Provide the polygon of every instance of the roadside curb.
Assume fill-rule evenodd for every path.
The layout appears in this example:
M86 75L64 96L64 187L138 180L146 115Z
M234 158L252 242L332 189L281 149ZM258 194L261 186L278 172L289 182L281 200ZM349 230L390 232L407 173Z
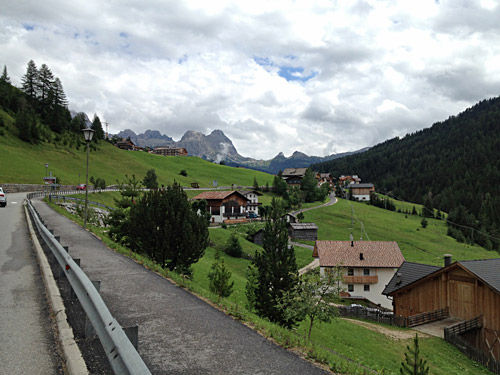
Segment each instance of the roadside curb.
M75 341L72 328L68 324L63 301L58 287L53 276L50 266L36 235L32 222L26 207L26 203L24 203L24 209L28 226L29 233L35 248L40 269L47 293L51 309L54 315L59 335L58 338L64 354L67 370L70 375L89 375L88 370L84 361L81 353Z

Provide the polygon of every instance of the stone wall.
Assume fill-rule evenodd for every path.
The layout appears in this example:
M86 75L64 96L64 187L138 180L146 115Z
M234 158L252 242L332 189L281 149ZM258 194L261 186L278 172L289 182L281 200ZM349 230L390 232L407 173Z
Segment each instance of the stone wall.
M46 190L49 185L39 184L4 184L0 183L0 185L6 193L30 192L42 191ZM59 187L59 190L73 190L77 189L75 185L63 185Z

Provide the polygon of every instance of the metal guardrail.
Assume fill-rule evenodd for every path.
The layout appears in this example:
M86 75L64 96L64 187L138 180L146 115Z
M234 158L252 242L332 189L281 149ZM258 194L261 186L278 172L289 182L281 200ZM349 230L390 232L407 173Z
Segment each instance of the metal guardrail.
M84 310L99 338L115 374L127 374L134 375L151 374L131 342L119 324L109 311L107 307L91 281L61 245L50 232L42 223L38 214L31 203L30 198L37 195L37 193L28 194L28 208L38 230L40 235L54 255L70 283Z

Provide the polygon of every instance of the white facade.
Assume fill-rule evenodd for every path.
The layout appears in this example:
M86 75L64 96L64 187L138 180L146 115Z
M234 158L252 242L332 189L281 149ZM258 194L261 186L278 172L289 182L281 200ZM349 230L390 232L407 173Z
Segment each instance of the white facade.
M370 195L362 195L352 194L353 198L361 201L370 201Z
M257 216L259 215L258 210L258 195L254 192L250 192L244 195L249 201L247 204L246 211L247 213L254 212Z
M211 222L214 223L221 223L225 221L223 220L235 218L234 219L241 217L241 214L245 214L245 207L243 206L239 206L239 210L240 211L236 212L233 210L238 207L226 207L222 205L218 214L215 211L214 213L211 206L210 208ZM236 215L233 217L228 213L240 214L240 215ZM230 209L232 211L226 211L226 209Z
M371 268L349 267L344 267L344 282L340 284L343 290L353 297L361 297L366 299L387 309L392 310L392 300L388 299L382 292L387 284L389 283L395 273L397 272L398 268ZM320 274L323 278L325 274L325 267L320 267Z

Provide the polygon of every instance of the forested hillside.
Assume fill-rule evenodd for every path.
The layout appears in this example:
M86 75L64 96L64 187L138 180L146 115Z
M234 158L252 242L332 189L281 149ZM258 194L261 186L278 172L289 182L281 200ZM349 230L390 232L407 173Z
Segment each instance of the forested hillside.
M363 182L373 182L378 192L389 192L402 199L412 202L421 203L425 200L427 204L449 213L449 221L456 224L450 225L449 234L462 241L475 242L487 248L499 249L500 206L500 97L480 102L457 116L452 116L445 121L437 123L430 128L407 135L403 139L395 138L378 145L363 153L350 156L315 165L314 169L323 172L332 172L334 176L356 174L363 178Z

